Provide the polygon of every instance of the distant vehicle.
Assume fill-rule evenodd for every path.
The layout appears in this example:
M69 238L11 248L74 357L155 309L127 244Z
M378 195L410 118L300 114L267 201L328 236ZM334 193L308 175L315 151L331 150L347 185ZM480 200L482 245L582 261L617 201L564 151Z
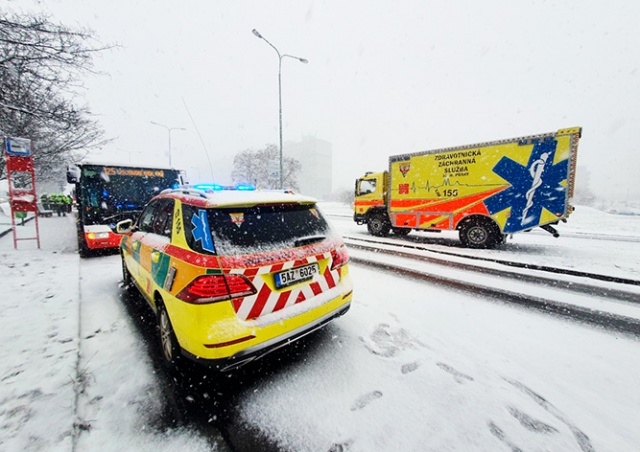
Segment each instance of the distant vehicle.
M122 237L115 233L116 224L125 219L135 219L147 202L154 196L166 189L183 184L184 173L176 169L156 167L143 167L123 165L113 165L85 162L67 168L67 182L75 185L75 194L77 209L78 244L81 255L86 256L93 250L112 248L116 250Z
M126 220L119 223L116 230L125 236L120 244L124 286L135 285L157 315L159 334L165 365L172 367L184 356L221 371L233 369L306 335L348 311L352 297L352 286L348 269L348 254L341 237L331 229L318 209L314 199L281 191L260 192L245 186L232 191L219 186L196 186L191 189L168 190L153 198L136 221Z
M573 195L578 143L582 128L576 127L545 134L456 147L390 156L388 171L367 174L356 180L354 208L354 220L359 224L366 224L371 235L386 236L391 231L402 237L412 230L457 230L463 246L474 248L492 248L506 240L507 235L529 230L539 226L557 237L558 233L552 225L565 221L574 208L569 204Z

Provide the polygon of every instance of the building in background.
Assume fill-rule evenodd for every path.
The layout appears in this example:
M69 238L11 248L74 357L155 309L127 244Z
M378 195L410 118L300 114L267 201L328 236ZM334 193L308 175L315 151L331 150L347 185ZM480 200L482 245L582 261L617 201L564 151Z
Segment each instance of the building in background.
M332 145L329 141L322 140L312 136L306 136L299 142L285 142L283 146L283 152L285 156L292 157L298 160L301 165L301 172L298 178L298 182L301 193L321 199L325 198L332 193Z

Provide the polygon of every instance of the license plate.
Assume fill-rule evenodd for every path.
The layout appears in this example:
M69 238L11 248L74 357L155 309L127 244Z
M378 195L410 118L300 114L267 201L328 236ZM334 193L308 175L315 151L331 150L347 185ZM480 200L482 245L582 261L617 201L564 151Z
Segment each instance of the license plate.
M308 280L313 278L313 276L319 273L319 267L317 263L313 263L305 266L282 271L275 274L275 283L277 288L281 288L289 285Z

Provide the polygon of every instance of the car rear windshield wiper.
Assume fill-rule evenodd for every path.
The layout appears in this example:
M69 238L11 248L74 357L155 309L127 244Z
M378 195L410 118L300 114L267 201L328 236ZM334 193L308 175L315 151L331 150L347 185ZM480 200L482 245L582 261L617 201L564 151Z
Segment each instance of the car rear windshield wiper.
M310 236L307 236L296 239L294 243L296 247L297 246L301 246L322 241L327 238L326 237L325 235L314 235Z

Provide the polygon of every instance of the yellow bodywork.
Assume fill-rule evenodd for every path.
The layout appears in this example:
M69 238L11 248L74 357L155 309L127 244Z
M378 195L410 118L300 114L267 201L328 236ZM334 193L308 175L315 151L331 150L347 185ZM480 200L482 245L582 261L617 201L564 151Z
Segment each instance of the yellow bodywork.
M384 208L388 213L391 226L400 228L423 229L455 229L459 222L470 215L491 217L503 234L518 232L566 219L573 209L569 204L573 193L578 141L581 135L581 128L575 127L539 135L443 149L391 156L389 160L388 183L386 187ZM356 187L355 214L360 216L383 199L381 193L359 196ZM385 178L379 173L364 176L356 182L357 187L369 178Z
M255 319L244 320L239 318L231 300L202 304L194 304L183 301L175 296L196 278L202 275L229 274L241 274L247 268L223 268L219 257L211 255L197 255L188 246L184 231L181 202L176 200L174 207L172 238L170 243L165 244L138 238L135 232L123 238L121 248L124 259L133 280L153 309L157 311L156 300L161 299L168 312L175 335L181 348L194 357L205 360L214 360L232 357L240 352L247 351L294 332L303 332L306 326L313 326L319 321L341 311L350 304L352 297L351 285L347 263L339 268L340 280L320 302L313 299L288 307L276 315L272 313ZM270 290L275 293L292 290L306 283L298 283L280 290L276 289L271 274L256 276L264 279ZM322 275L329 264L328 259L317 261Z

